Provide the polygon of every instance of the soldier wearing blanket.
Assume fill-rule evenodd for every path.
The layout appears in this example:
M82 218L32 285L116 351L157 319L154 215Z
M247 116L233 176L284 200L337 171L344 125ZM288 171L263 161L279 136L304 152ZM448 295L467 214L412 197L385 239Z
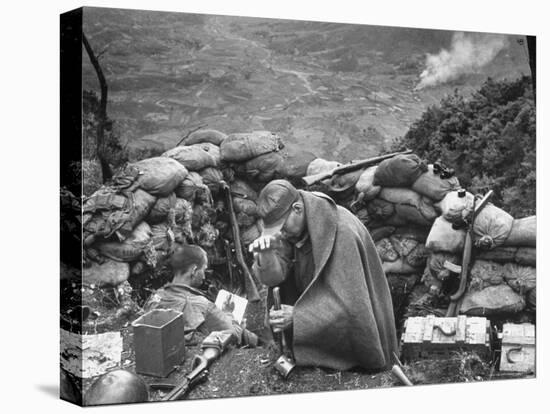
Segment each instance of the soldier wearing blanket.
M261 236L250 245L249 249L254 252L254 271L259 280L270 287L279 286L283 305L281 311L269 310L268 321L274 332L283 331L292 349L297 366L320 366L342 370L359 367L371 370L385 369L391 365L392 352L398 349L390 291L374 244L367 230L355 216L345 209L336 205L332 199L324 194L298 190L285 180L276 180L269 183L261 192L258 199L258 212L264 223L265 228ZM268 296L268 310L273 299Z

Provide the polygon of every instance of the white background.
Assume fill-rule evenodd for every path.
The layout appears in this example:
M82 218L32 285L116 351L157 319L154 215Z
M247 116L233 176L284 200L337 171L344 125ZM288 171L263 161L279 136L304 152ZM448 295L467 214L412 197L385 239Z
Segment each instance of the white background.
M58 400L58 285L59 81L59 13L84 5L77 1L25 2L3 2L1 31L0 100L2 105L1 146L1 201L2 279L0 325L2 398L0 404L4 412L72 412L80 409ZM331 2L264 0L202 0L194 2L154 0L111 0L90 2L85 5L236 15L259 16L385 25L528 34L536 34L538 46L538 173L539 266L538 271L538 375L536 380L503 381L494 383L416 387L263 397L96 408L121 413L201 411L280 413L284 410L312 412L415 412L462 413L485 412L495 413L542 412L549 392L548 367L544 325L548 318L543 316L548 287L544 256L548 243L542 229L547 228L543 183L548 177L548 136L544 127L548 124L548 82L546 78L548 71L548 25L543 1L417 1L394 1L356 2L341 0Z

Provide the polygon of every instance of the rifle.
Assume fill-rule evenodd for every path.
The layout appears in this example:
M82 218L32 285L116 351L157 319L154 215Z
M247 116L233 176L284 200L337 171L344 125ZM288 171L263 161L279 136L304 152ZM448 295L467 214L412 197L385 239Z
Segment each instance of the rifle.
M327 172L324 172L304 177L302 177L302 181L308 186L310 186L318 182L334 176L338 174L343 174L363 168L366 168L377 164L387 159L392 158L398 155L406 155L412 153L412 150L404 150L406 151L392 153L368 159L352 162L335 168Z
M201 345L202 351L202 355L195 355L192 364L192 371L186 375L182 383L178 385L160 400L163 401L171 401L183 399L194 386L206 379L208 373L208 369L212 362L217 359L234 339L231 333L221 332L213 332L206 337Z
M231 192L230 188L225 181L221 181L220 184L221 188L225 191L229 214L229 218L233 236L235 248L235 254L237 261L241 268L244 276L244 281L247 299L252 302L256 302L260 300L259 292L258 292L256 284L248 267L244 259L240 236L240 232L235 214Z
M458 305L465 292L472 255L473 239L473 230L476 217L485 206L492 195L494 191L490 190L477 204L474 198L474 206L468 226L466 234L460 271L460 282L459 287L455 293L450 296L451 301L447 310L446 317L453 317L457 316L459 308Z

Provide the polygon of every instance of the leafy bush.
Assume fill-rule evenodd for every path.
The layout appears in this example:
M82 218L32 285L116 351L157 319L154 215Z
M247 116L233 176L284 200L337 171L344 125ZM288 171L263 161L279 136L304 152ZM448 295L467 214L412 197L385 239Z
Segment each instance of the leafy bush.
M439 160L446 165L454 168L462 186L475 193L479 192L483 193L490 189L494 190L493 202L501 206L516 218L535 214L536 202L536 115L530 77L523 77L513 81L496 81L490 78L467 100L456 91L442 99L439 105L429 107L419 120L415 122L403 138L396 140L393 144L393 150L404 147L411 148L421 157L431 162Z

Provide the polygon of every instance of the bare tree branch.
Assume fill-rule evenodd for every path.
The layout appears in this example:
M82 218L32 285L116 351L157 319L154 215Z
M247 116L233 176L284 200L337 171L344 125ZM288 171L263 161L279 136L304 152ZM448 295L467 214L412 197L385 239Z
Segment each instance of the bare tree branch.
M109 164L106 159L105 154L105 128L107 117L106 110L108 89L105 77L99 62L84 33L82 33L82 38L84 46L97 75L100 86L100 104L98 114L97 113L98 121L96 136L96 154L100 163L104 182L108 181L112 176L112 171Z

